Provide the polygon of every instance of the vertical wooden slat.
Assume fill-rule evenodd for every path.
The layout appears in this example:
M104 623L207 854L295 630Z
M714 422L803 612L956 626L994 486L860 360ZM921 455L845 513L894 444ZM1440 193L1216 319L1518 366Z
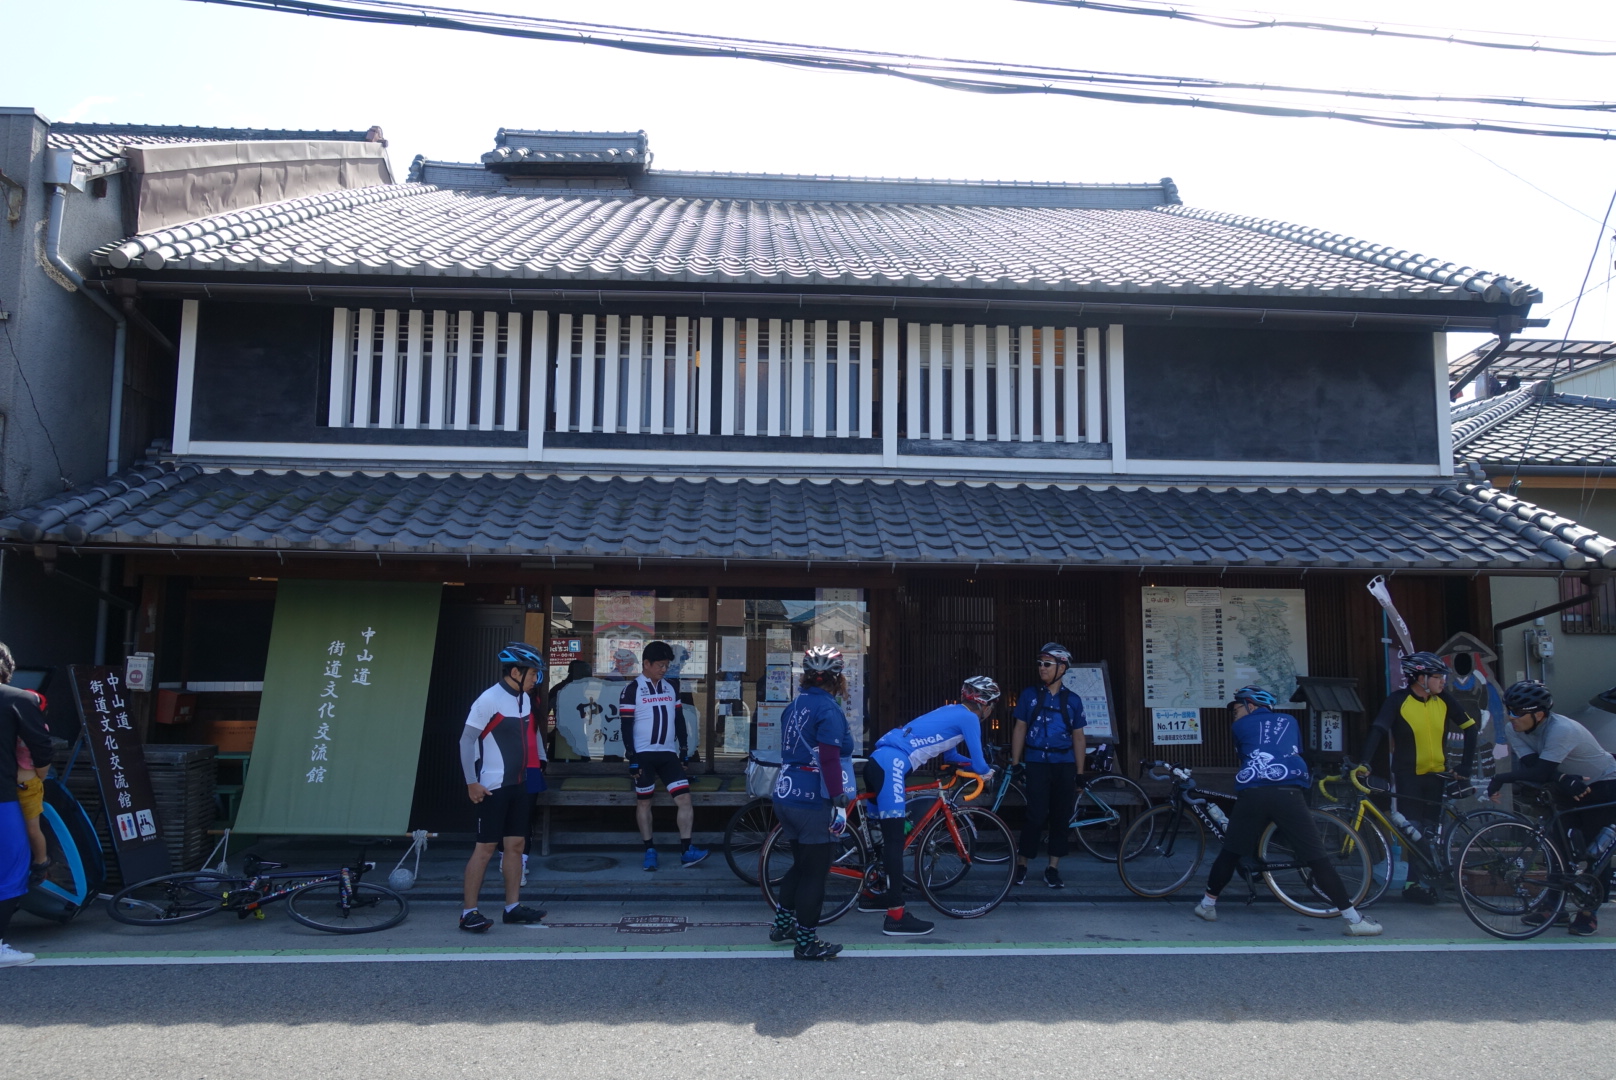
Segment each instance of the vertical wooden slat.
M761 349L759 355L758 373L767 372L767 382L763 391L765 395L765 410L766 434L771 437L780 436L785 394L784 390L783 321L779 319L770 319L768 325L769 346L766 370L761 358Z
M681 316L675 322L674 375L674 404L673 433L679 435L687 434L690 428L689 419L690 390L692 373L690 369L689 328L689 317Z
M507 315L507 343L504 364L505 378L503 412L503 429L507 431L520 430L521 406L523 319L522 313L512 312Z
M738 360L736 334L736 319L726 318L723 325L723 352L720 383L721 415L720 434L732 436L735 432L735 412L737 397Z
M555 374L554 401L555 427L558 432L567 432L573 430L573 413L571 404L573 353L572 347L573 331L573 316L569 313L563 313L558 318L555 352Z
M626 376L627 384L624 390L626 399L625 422L625 433L637 434L641 431L643 411L643 392L646 365L645 361L644 316L634 315L629 318L629 341L626 357Z
M873 439L873 373L875 352L873 337L873 322L860 322L858 363L859 367L859 402L858 437L862 439Z
M1057 394L1055 328L1046 326L1041 329L1041 343L1040 356L1042 375L1040 391L1042 418L1040 437L1042 442L1055 442L1057 437Z
M1087 442L1096 443L1103 441L1103 406L1101 390L1101 364L1100 331L1097 326L1084 329L1084 360L1085 434Z
M190 451L191 418L194 393L195 361L200 301L188 299L182 301L182 315L176 376L176 393L174 423L171 445L175 453L185 453ZM337 329L346 329L347 318L337 319L334 331L334 357L336 348L335 337ZM330 426L340 427L342 414L334 403L332 415L338 420ZM341 400L342 394L334 393L334 402ZM347 337L344 331L343 350L345 354ZM333 370L337 367L334 359Z
M602 410L600 431L604 433L615 433L618 429L621 370L620 346L621 342L621 316L610 314L605 317L605 339L603 353L601 389L600 394Z
M742 430L746 436L756 436L758 429L758 370L761 352L759 340L759 319L746 319L744 367L740 373L743 381Z
M401 376L405 381L403 426L407 428L419 428L422 422L421 411L421 397L423 377L424 310L412 309L408 312L406 352Z
M536 311L531 314L532 338L528 359L529 375L528 414L528 458L535 461L542 459L545 433L547 425L550 354L548 336L549 323L547 311ZM551 607L547 601L543 608L547 618Z
M500 360L499 337L499 318L496 312L484 312L478 392L478 429L483 430L495 430L497 375Z
M375 421L378 428L390 428L395 425L398 406L398 370L397 343L399 328L399 311L395 309L386 309L383 314L383 323L380 373L379 400Z
M350 350L352 334L352 312L345 308L336 308L333 312L333 320L327 426L335 428L347 426L349 414L349 390L352 367ZM192 312L197 301L186 301L185 312ZM194 332L192 347L194 354Z
M928 386L928 438L935 440L944 439L944 411L945 359L943 351L943 326L935 323L929 326L927 354Z
M828 339L828 320L815 320L813 325L814 345L814 384L811 392L813 415L813 435L817 438L825 438L827 434L827 417L829 380Z
M454 418L453 425L456 430L465 430L469 427L472 385L473 333L474 325L473 312L461 309L458 313L458 331L455 376Z
M720 361L714 345L713 321L711 317L705 317L699 320L699 336L695 361L697 382L697 434L713 434L712 421L712 408L714 389L720 373Z
M882 441L883 465L894 468L898 462L899 356L899 322L895 319L884 319L881 357L882 359L882 411L883 421Z
M448 312L444 310L433 310L430 376L427 384L429 428L433 430L441 430L449 420L446 413L449 398L447 342L448 338Z
M1062 392L1064 400L1064 442L1077 442L1082 440L1082 418L1079 389L1082 377L1081 365L1084 359L1077 328L1068 326L1064 331L1063 354L1064 367Z
M1022 325L1019 329L1019 361L1017 370L1018 434L1020 441L1029 442L1034 440L1034 366L1033 362L1034 346L1033 340L1034 328Z
M1109 425L1112 447L1113 468L1119 472L1125 468L1127 457L1125 414L1124 352L1124 329L1122 325L1110 325L1107 329L1106 353L1109 401Z
M844 439L850 436L851 416L854 399L852 382L851 323L847 319L837 322L837 382L835 400L836 436Z
M1010 337L1010 327L1002 325L995 327L996 417L997 441L1010 441L1014 439L1014 402L1012 384Z
M352 422L355 427L367 427L371 424L370 405L374 351L374 309L360 308L354 358L355 369Z
M922 404L921 397L920 324L910 322L908 329L906 375L906 437L912 440L922 438L921 408Z
M667 399L666 317L661 315L652 317L648 363L650 387L649 433L661 435L664 431Z
M790 413L789 433L794 437L801 437L804 433L804 418L807 405L807 364L806 321L801 319L792 320L792 329L790 359L790 379L791 391L789 403Z
M988 399L987 326L983 324L973 326L973 360L972 364L974 401L973 406L973 441L986 441L988 437Z
M579 378L579 400L577 414L577 432L590 433L595 430L595 415L597 402L596 387L597 380L596 376L597 358L596 354L597 316L593 314L585 314L582 318Z
M967 383L969 379L966 328L964 324L954 324L952 332L950 351L951 383L951 440L962 441L967 440Z

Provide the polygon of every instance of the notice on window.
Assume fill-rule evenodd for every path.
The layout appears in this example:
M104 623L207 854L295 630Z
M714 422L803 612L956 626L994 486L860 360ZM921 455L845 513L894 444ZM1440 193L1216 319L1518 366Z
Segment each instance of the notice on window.
M784 628L772 628L767 631L766 642L766 662L771 665L780 664L789 664L791 660L792 645L791 630Z
M725 636L720 638L721 646L721 670L728 673L741 673L747 669L747 645L745 636Z
M595 590L595 627L597 632L613 628L632 628L640 631L648 637L654 634L656 623L656 600L654 590L603 590Z
M1082 701L1086 723L1085 736L1090 740L1115 738L1106 665L1102 662L1095 664L1075 664L1069 667L1062 681L1062 686L1076 694Z
M759 756L769 760L778 760L781 750L781 723L786 704L768 703L759 706L756 717L756 751ZM747 748L742 745L740 752L745 752Z
M1158 745L1186 745L1203 743L1200 713L1198 709L1164 708L1153 708L1152 712L1153 742Z
M768 664L766 673L765 700L771 702L788 702L793 698L792 673L791 663L782 664Z

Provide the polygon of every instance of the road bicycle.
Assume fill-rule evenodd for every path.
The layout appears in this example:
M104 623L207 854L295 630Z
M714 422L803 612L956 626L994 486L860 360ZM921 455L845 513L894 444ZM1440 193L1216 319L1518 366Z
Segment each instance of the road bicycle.
M401 895L384 886L362 881L362 875L375 867L373 861L326 871L288 871L280 864L248 855L241 875L206 870L165 875L127 886L112 897L107 907L113 920L133 926L163 926L203 919L224 912L234 912L239 919L264 918L264 906L284 899L291 917L305 926L330 933L352 934L382 931L400 924L408 915L408 903Z
M1493 936L1509 940L1524 940L1538 936L1557 923L1568 902L1579 910L1594 911L1610 898L1612 865L1616 844L1610 844L1597 858L1590 858L1585 837L1573 819L1589 811L1616 807L1613 802L1584 805L1561 802L1547 786L1516 781L1516 787L1548 795L1548 820L1542 824L1522 819L1498 822L1482 827L1469 839L1457 859L1455 876L1461 906L1476 927Z
M1198 788L1189 768L1164 761L1141 762L1154 780L1172 779L1172 792L1168 801L1138 817L1122 840L1122 849L1132 854L1116 863L1124 885L1137 895L1149 898L1169 897L1191 880L1203 861L1208 834L1221 843L1226 836L1227 819L1219 809L1215 814L1208 797L1235 802L1236 796ZM1255 898L1255 880L1259 877L1277 899L1300 914L1322 918L1339 914L1315 882L1310 868L1296 856L1272 822L1260 836L1256 859L1242 859L1239 871ZM1370 859L1359 836L1340 818L1314 810L1309 813L1324 851L1336 868L1354 905L1359 904L1371 885ZM1141 844L1135 834L1143 832L1146 838Z
M1108 747L1103 745L1089 749L1085 775L1091 777L1078 792L1069 826L1073 835L1089 854L1104 862L1116 862L1122 850L1121 839L1137 818L1150 808L1152 802L1136 782L1112 771L1112 757ZM1014 777L1012 769L1005 768L996 783L993 801L986 807L1002 817L1008 817L1007 811L1025 812L1026 798L1024 789ZM1149 840L1148 834L1137 837L1141 846Z
M1360 835L1370 860L1372 877L1369 892L1358 906L1368 907L1381 899L1391 883L1395 870L1394 845L1400 847L1406 862L1420 871L1419 878L1439 891L1454 883L1453 867L1466 842L1481 828L1500 821L1525 819L1509 811L1487 807L1465 811L1459 809L1460 800L1444 795L1434 836L1413 834L1418 827L1396 812L1388 813L1373 801L1373 794L1391 795L1385 784L1369 776L1367 786L1361 778L1362 768L1344 767L1342 774L1320 777L1315 787L1327 804L1319 808L1325 813L1338 817ZM1354 791L1345 802L1330 788L1348 781ZM1450 783L1463 779L1455 774L1443 774ZM1425 801L1412 796L1399 795L1399 800Z
M1007 824L987 808L959 805L977 797L983 789L982 776L962 771L954 775L968 783L959 801L935 796L926 800L926 808L905 841L905 852L913 861L913 881L927 902L943 915L960 919L979 918L996 908L1009 893L1013 879L1015 840ZM871 826L874 794L860 794L848 807L848 828L835 840L821 921L827 924L853 908L861 891L876 897L887 891L880 862L880 830ZM778 907L777 889L792 860L791 845L776 827L765 842L760 859L759 877L764 895L771 907ZM905 788L906 793L942 793L949 777Z

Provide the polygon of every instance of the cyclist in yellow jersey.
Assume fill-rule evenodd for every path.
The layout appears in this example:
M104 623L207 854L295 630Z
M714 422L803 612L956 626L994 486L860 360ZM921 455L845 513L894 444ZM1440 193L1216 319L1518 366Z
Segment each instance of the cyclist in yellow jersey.
M1425 841L1433 837L1440 819L1440 800L1446 795L1461 796L1474 770L1478 721L1446 690L1447 666L1441 658L1429 652L1418 652L1403 658L1401 667L1408 686L1388 696L1370 728L1364 749L1364 761L1370 762L1387 736L1392 740L1391 766L1400 811L1420 830ZM1445 740L1449 729L1463 734L1462 763L1457 771L1465 782L1447 791ZM1403 899L1415 903L1434 904L1437 898L1434 889L1420 880L1420 866L1411 859Z

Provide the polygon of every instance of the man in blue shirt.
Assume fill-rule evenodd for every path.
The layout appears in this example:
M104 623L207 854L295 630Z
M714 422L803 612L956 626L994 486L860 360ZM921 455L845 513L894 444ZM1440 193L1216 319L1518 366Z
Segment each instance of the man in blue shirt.
M886 912L882 932L889 936L922 936L934 930L934 924L905 911L903 869L906 816L906 783L909 771L940 755L947 761L968 766L990 784L993 771L986 761L981 746L981 725L1001 695L998 685L985 675L966 679L960 690L961 703L936 709L881 737L865 766L865 785L875 796L876 816L881 830L883 871L888 889L880 901ZM963 745L967 753L961 754L954 748Z
M1301 756L1300 732L1295 717L1274 710L1275 695L1259 686L1247 686L1236 691L1228 707L1234 720L1231 728L1241 766L1234 779L1239 796L1230 815L1222 848L1210 870L1205 896L1192 912L1207 922L1217 921L1216 899L1232 878L1241 858L1256 858L1262 833L1271 821L1296 856L1308 866L1325 897L1340 911L1345 936L1374 936L1382 933L1381 925L1357 912L1334 865L1327 859L1304 795L1311 781L1308 768Z
M795 941L794 958L802 960L827 960L837 955L843 946L818 940L817 929L834 848L831 833L834 811L844 809L857 792L850 769L854 745L844 713L835 698L846 693L843 655L832 646L814 646L804 653L800 693L783 713L781 733L781 770L771 799L783 838L792 844L792 864L782 879L777 893L779 905L769 937L774 942Z
M1048 888L1064 888L1058 869L1060 859L1068 853L1071 821L1079 788L1088 781L1085 773L1086 721L1081 698L1061 684L1071 662L1071 653L1058 643L1045 643L1038 658L1039 686L1023 689L1014 712L1015 723L1011 741L1011 765L1023 767L1027 803L1026 818L1020 840L1014 884L1023 884L1029 858L1034 857L1046 821L1049 825L1049 861L1043 877Z

